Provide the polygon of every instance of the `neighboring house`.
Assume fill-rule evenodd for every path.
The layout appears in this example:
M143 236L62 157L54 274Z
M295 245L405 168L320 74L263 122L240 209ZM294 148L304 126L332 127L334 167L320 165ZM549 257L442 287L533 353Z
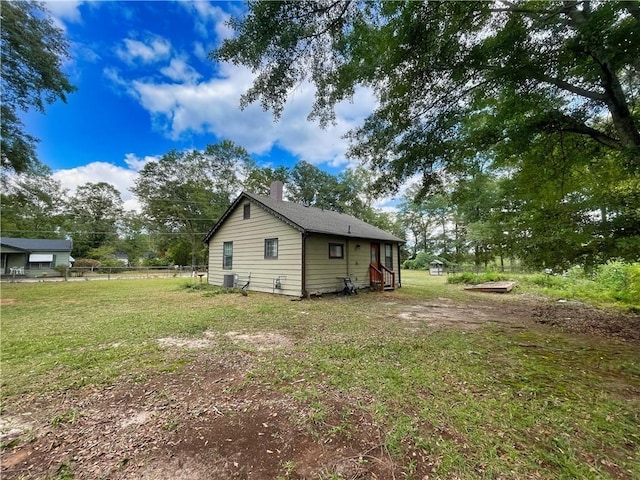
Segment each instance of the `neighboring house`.
M73 260L70 254L73 246L72 240L31 239L0 237L1 275L16 275L29 277L52 276L61 275L55 268L61 266L68 267Z
M127 254L122 252L116 252L114 255L115 260L121 263L126 267L130 266L129 265L129 259Z
M249 290L299 296L342 291L345 287L345 278L349 278L356 288L391 289L400 287L400 244L405 243L402 239L349 215L293 203L282 200L282 184L272 186L270 197L266 197L244 192L238 197L206 236L204 241L209 244L208 282L214 285L244 287Z

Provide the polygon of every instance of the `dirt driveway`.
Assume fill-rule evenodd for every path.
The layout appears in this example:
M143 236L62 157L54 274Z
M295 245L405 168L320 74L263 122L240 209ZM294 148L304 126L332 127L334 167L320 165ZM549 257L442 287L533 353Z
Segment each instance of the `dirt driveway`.
M186 361L183 368L143 378L124 378L110 386L19 399L19 404L6 406L0 424L3 446L2 479L50 478L103 479L199 479L402 478L397 465L383 446L383 434L375 421L366 414L344 408L354 401L347 393L328 392L325 401L334 407L324 423L340 425L339 415L353 415L349 423L359 425L358 431L345 436L336 428L320 438L308 425L313 413L269 384L248 381L255 359L243 349L214 354L209 347L217 340L215 334L206 332L202 337L187 341L183 339L158 339L159 345ZM599 311L574 303L553 303L524 298L517 302L506 302L479 295L475 300L462 303L442 298L422 304L395 298L379 307L410 331L446 328L475 329L487 324L506 329L560 329L578 334L616 337L632 343L640 343L640 317ZM292 340L284 335L271 332L250 335L228 331L225 338L257 349L286 351L292 349ZM421 450L411 453L427 479L429 461ZM303 378L294 378L290 384L307 381Z

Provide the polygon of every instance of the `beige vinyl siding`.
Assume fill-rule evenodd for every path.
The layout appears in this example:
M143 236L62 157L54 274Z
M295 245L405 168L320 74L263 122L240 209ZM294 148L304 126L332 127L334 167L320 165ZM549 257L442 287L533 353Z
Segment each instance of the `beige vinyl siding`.
M357 288L364 288L369 286L369 266L370 244L368 240L320 235L313 235L308 238L306 247L307 261L306 265L307 291L312 294L342 291L344 287L344 277L349 275ZM334 243L344 244L344 259L329 258L329 245Z
M237 275L237 286L242 287L248 280L251 272L251 280L248 290L298 296L302 294L301 272L302 268L301 261L302 236L300 232L264 210L257 204L251 202L249 219L244 219L244 205L249 201L245 201L238 204L212 237L209 244L209 267L208 282L214 285L223 285L224 275L233 274ZM222 268L223 242L233 242L233 258L232 267L229 271ZM265 239L278 238L278 259L264 259ZM274 289L274 280L279 276L282 289Z
M346 239L337 237L313 235L306 238L306 288L308 293L315 294L339 291L345 287L342 278L348 274L347 261L347 244ZM344 253L343 258L329 258L329 243L336 243L344 245Z
M351 250L349 260L351 277L357 288L368 288L370 285L369 271L370 255L370 240L354 240L350 240ZM360 248L356 248L359 244Z
M342 291L344 287L344 276L349 276L358 289L370 287L370 275L369 271L371 248L371 241L366 239L343 238L319 235L315 235L307 238L307 258L306 269L307 283L306 287L309 294ZM340 243L344 245L344 259L330 259L328 252L330 243ZM399 276L399 268L397 259L398 245L389 243L392 247L393 261L393 269L395 276L396 287L398 286ZM380 242L381 260L384 265L384 249L385 242Z

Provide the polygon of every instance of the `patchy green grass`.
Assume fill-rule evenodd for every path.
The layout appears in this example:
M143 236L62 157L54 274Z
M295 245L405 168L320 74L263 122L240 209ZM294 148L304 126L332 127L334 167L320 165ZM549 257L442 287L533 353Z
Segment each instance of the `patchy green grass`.
M276 332L293 340L292 347L261 352L248 375L253 387L275 390L294 400L308 415L299 419L319 443L337 436L349 440L359 435L359 419L369 418L380 433L381 447L402 467L396 478L422 478L426 471L434 478L626 478L640 478L640 346L601 338L573 337L552 329L438 328L411 330L399 319L402 311L439 299L472 307L478 297L425 272L402 272L403 288L391 293L330 296L296 303L281 297L251 293L247 297L199 286L185 286L185 279L156 279L3 285L1 333L2 399L4 406L36 394L57 393L92 385L99 388L124 378L144 378L161 371L178 371L189 364L189 357L178 357L159 346L159 338L199 339L206 332ZM76 421L79 413L69 408L50 420L53 425ZM248 348L222 340L209 348L220 353ZM282 465L282 478L296 478L294 461ZM180 420L171 418L163 427L169 432L178 429ZM495 302L496 308L518 298L502 296ZM418 458L429 458L429 464L418 464Z
M521 290L545 295L557 298L574 299L598 306L619 308L640 314L640 263L609 262L594 269L588 273L578 267L573 268L561 275L540 273L531 274L507 273L502 273L490 271L481 273L464 273L449 275L446 280L452 284L476 284L493 281L506 280L512 280L517 282ZM414 272L409 272L410 277Z

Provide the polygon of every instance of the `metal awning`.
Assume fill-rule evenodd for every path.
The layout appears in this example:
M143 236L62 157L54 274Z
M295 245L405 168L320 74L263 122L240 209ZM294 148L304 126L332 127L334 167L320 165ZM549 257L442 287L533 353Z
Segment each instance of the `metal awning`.
M35 263L52 262L53 260L53 254L30 254L29 257L29 262L31 263Z

